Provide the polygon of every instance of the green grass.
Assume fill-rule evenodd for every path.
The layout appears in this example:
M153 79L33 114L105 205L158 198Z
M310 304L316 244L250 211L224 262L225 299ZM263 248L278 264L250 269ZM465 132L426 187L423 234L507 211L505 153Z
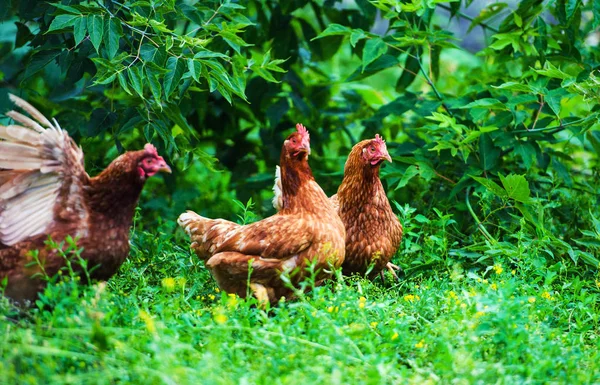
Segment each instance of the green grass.
M295 301L289 301L267 311L257 308L255 300L243 300L220 293L205 266L189 253L183 240L160 231L157 236L141 231L134 236L131 256L114 279L88 287L79 285L66 275L58 284L50 285L36 306L25 312L17 312L4 299L0 307L0 384L50 383L87 384L135 383L139 384L336 383L456 383L460 384L593 383L600 381L598 338L599 291L594 277L568 273L563 262L527 270L536 263L523 261L520 267L499 261L485 269L466 270L455 264L414 273L395 284L388 275L386 282L339 277ZM409 272L410 260L400 258Z

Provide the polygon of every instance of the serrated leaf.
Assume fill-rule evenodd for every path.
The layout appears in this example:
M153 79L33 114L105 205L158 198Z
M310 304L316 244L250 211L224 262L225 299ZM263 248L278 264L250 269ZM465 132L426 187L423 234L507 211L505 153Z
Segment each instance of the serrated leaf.
M184 60L176 57L169 57L166 68L169 71L165 74L164 81L165 98L168 100L173 91L176 89L185 71L185 64Z
M202 65L201 63L190 58L191 59L187 59L188 69L193 78L196 82L200 82L200 78L202 70Z
M497 99L491 98L483 98L479 99L459 108L464 109L468 109L479 108L493 110L508 110L508 107Z
M111 18L105 22L105 34L104 39L108 57L110 59L114 58L119 48L119 41L121 36L123 32L120 22L115 18Z
M127 72L130 80L130 83L135 91L140 97L144 98L143 95L143 86L142 75L140 70L138 66L133 66L128 68Z
M98 53L101 44L104 33L104 25L103 18L99 16L95 15L87 15L87 29L90 36L90 40Z
M61 53L61 50L57 49L53 49L51 50L46 50L35 52L31 57L26 68L25 73L25 78L29 77L36 73L43 68L52 61L56 59Z
M344 35L348 35L351 31L351 29L342 25L334 23L330 24L329 24L327 28L317 36L311 40L314 40L329 36Z
M64 15L59 15L54 18L48 29L48 33L53 31L60 30L73 26L73 25L78 17L79 16L68 14L62 14Z
M508 90L518 92L532 92L532 90L530 86L526 84L522 84L517 82L511 81L502 84L498 86L492 86L493 88L500 89Z
M387 51L387 47L384 41L380 38L374 38L367 41L365 45L363 50L362 61L363 72L367 66L374 61L383 55Z
M501 174L499 174L500 179L506 191L508 197L518 202L525 203L529 203L530 199L530 191L528 183L524 176L525 175L521 175L511 174L505 177Z
M489 179L470 175L471 179L472 178L484 186L489 191L493 193L497 196L503 199L507 198L507 194L506 190L493 181Z
M117 76L118 80L121 87L124 91L130 95L132 95L132 94L127 84L127 81L125 75L123 71L122 71L117 74Z
M149 87L154 98L156 102L160 105L161 95L161 91L162 89L159 81L158 80L158 75L155 73L148 67L146 67L145 70L146 74L146 78L148 82Z
M355 47L358 41L366 37L367 36L363 30L361 29L354 29L351 34L350 37L350 42L352 47Z
M73 14L81 14L81 11L73 7L66 5L65 5L58 3L53 3L52 6Z
M79 45L84 38L85 38L87 30L87 18L84 16L78 16L74 23L74 33L75 45Z

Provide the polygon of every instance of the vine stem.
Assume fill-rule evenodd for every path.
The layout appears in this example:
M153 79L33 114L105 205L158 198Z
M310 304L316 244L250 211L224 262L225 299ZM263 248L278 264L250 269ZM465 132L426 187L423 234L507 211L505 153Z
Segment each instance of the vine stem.
M416 53L416 58L419 65L420 70L424 77L426 81L432 89L434 92L436 96L441 102L444 109L449 115L449 116L453 117L452 113L446 104L445 104L443 95L441 94L429 76L427 72L423 66L420 54L419 55L418 49Z
M472 187L468 187L466 193L466 197L465 201L468 209L471 215L477 224L478 229L482 232L482 233L492 244L496 244L498 242L491 235L483 225L472 208L469 200L469 196L471 188Z

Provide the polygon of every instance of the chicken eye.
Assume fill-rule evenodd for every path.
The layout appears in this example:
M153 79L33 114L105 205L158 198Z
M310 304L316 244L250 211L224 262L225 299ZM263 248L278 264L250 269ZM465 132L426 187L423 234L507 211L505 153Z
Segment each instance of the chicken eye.
M375 147L373 146L371 146L370 149L371 152L375 152Z
M296 139L294 138L292 138L292 143L296 144Z

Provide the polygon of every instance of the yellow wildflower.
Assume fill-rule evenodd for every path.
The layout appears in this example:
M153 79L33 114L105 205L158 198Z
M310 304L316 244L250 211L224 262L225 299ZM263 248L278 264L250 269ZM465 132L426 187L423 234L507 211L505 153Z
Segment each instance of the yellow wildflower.
M448 294L450 298L454 299L458 297L457 296L455 292L454 291L450 291Z
M415 344L415 348L421 349L425 347L424 340L420 340L419 342Z
M365 307L366 303L366 298L363 296L362 295L359 299L359 305L358 305L360 309L363 309Z
M414 302L420 300L420 297L417 295L409 294L407 294L403 297L406 302Z
M511 270L511 274L514 275L516 274L516 270L512 269L514 270Z
M502 273L503 271L503 269L501 265L499 264L495 264L493 268L496 274L498 275Z
M536 298L534 297L529 297L528 300L529 303L534 303L536 302Z
M553 298L549 292L547 291L545 291L542 295L541 294L542 298L552 300Z
M221 324L225 323L228 319L227 315L225 313L223 308L219 307L216 307L213 313L213 318L216 323Z
M491 289L493 290L497 290L498 288L497 284L496 283L492 283L490 286Z
M220 289L217 287L215 290L216 293L220 293Z
M215 295L211 294L208 295L208 296L210 300L214 300L215 299Z
M392 335L391 340L394 340L398 338L399 334L396 332Z
M238 299L237 295L233 293L229 293L228 296L227 306L230 308L232 308L236 307L238 303Z
M171 292L175 290L176 286L176 281L174 278L170 277L167 277L161 280L163 281L161 282L162 286L167 292Z
M327 311L330 313L332 313L334 309L334 308L335 307L331 306L327 308Z
M139 316L144 322L147 330L152 334L156 334L156 329L154 321L151 316L150 314L143 310L141 310L139 314Z
M480 318L478 317L482 317L485 313L482 311L478 311L475 315L475 317Z
M370 325L372 328L376 328L378 324L378 323L373 321L373 322L370 323Z

